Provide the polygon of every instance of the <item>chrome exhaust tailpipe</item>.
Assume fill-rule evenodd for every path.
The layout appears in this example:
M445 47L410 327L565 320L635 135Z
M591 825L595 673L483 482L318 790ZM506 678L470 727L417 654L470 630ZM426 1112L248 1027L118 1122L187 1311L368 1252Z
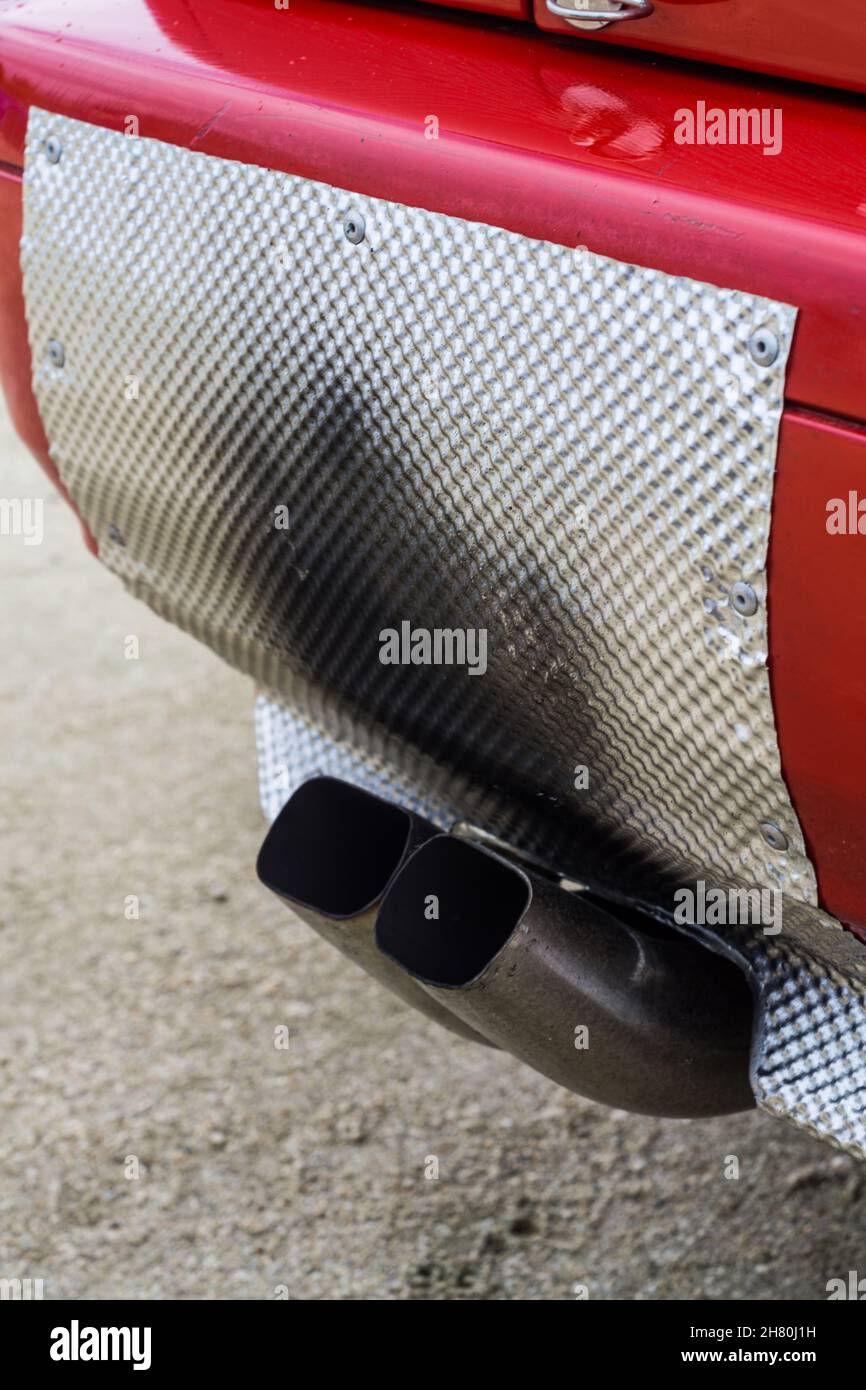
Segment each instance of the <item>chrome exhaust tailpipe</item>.
M386 888L402 864L422 842L439 833L433 825L407 811L346 782L323 775L301 784L270 827L258 856L257 873L261 882L286 902L296 915L355 963L413 1007L464 1038L488 1043L378 951L375 940L375 919Z
M418 848L392 882L378 916L376 933L379 949L464 1022L561 1085L599 1102L640 1113L684 1117L732 1113L755 1105L748 1078L753 1002L745 976L732 962L640 914L600 905L598 897L566 891L558 884L454 835L437 835Z

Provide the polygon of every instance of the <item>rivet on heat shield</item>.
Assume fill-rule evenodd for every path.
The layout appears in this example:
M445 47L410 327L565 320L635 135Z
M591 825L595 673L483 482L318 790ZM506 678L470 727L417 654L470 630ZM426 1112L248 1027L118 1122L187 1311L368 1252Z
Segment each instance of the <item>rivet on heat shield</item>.
M59 162L62 154L62 145L59 139L52 136L45 139L43 143L43 150L48 161L55 164Z
M766 820L759 825L760 832L765 842L771 849L781 852L787 851L789 843L787 837L777 824Z
M344 232L347 239L350 243L358 244L364 240L365 236L365 219L360 213L354 212L350 212L346 217L344 221Z
M51 364L57 368L62 368L65 363L65 351L62 344L57 340L51 339L48 344L48 356Z
M754 615L758 608L758 600L756 592L752 586L742 581L738 581L732 585L729 594L729 600L732 607L740 616L745 617Z
M770 328L764 327L755 331L748 340L748 349L754 361L760 366L767 367L775 362L779 353L779 342L775 333Z

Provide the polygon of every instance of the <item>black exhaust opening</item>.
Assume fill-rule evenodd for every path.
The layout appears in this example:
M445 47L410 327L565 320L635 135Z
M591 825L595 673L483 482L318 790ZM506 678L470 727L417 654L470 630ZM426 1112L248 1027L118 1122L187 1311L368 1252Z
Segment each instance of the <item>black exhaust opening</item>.
M318 777L306 782L294 793L273 824L258 855L257 874L264 885L287 899L333 919L352 918L379 900L405 853L411 829L411 817L402 809L336 778Z
M524 915L532 896L529 882L520 870L510 867L487 852L453 837L441 835L429 840L408 861L387 894L377 919L376 934L378 948L420 981L443 987L461 987L475 979L501 950Z

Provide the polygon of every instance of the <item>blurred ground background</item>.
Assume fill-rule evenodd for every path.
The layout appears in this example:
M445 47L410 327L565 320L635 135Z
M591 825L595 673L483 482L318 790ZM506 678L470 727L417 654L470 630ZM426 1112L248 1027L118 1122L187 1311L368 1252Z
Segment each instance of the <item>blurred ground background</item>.
M571 1299L579 1283L596 1299L825 1298L827 1279L866 1269L866 1168L758 1113L692 1124L612 1113L565 1093L510 1059L454 1040L392 1000L290 916L255 880L253 866L264 827L257 803L250 683L132 600L84 549L73 517L15 439L4 414L0 420L0 497L45 497L43 544L0 535L0 768L0 864L0 1278L44 1278L46 1298L303 1298ZM124 659L124 638L139 637L140 660ZM138 921L123 915L128 895L141 898ZM291 1030L288 1052L273 1047L278 1026ZM724 1178L727 1155L739 1158L739 1180ZM425 1179L427 1156L439 1158L439 1180Z

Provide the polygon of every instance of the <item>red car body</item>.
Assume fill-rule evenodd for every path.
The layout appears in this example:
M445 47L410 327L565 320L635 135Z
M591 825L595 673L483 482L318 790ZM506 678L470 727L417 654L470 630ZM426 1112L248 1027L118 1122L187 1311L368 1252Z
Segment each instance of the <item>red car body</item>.
M135 113L143 135L196 150L305 176L629 261L775 298L799 307L780 441L769 559L770 676L785 777L816 868L822 905L866 940L866 570L861 553L866 536L831 534L823 523L827 500L866 490L866 128L862 96L842 88L864 86L866 33L857 22L857 0L834 7L834 22L811 31L781 0L755 7L738 0L713 5L658 3L653 19L583 35L536 9L537 27L518 0L445 7L376 7L333 0L293 0L278 25L264 0L94 0L72 7L58 0L0 5L0 371L18 432L57 481L32 391L18 257L24 132L30 103L118 130ZM671 113L701 101L711 108L778 107L784 117L784 154L774 159L754 145L678 145ZM824 88L717 67L648 59L634 44L833 84ZM440 129L436 160L425 158L424 122L433 115Z

